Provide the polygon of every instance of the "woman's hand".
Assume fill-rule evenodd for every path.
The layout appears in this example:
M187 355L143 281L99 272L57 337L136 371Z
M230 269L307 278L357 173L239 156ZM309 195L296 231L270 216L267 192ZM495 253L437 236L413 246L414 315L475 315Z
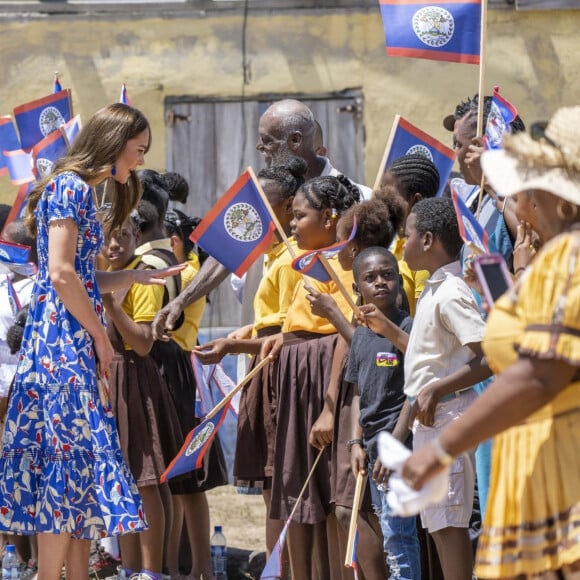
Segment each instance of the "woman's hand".
M268 357L272 360L277 359L279 355L283 345L283 337L282 333L278 333L264 338L260 352L260 360Z
M184 263L161 269L151 269L133 270L135 277L135 283L145 285L165 285L165 278L177 275L187 267L187 263Z
M415 450L409 459L404 463L402 471L402 478L410 487L416 490L421 489L428 480L444 469L436 456L433 446L431 444L427 444L417 450Z
M115 352L105 330L104 332L94 339L94 345L97 364L97 372L98 376L104 377L108 375L108 371L114 357Z
M209 342L204 345L194 347L193 351L204 365L219 363L225 355L229 354L231 346L231 340L227 338L220 338Z
M334 423L334 414L328 408L324 407L320 415L313 425L309 437L309 442L313 447L321 449L331 444L333 439Z
M523 272L531 262L535 256L539 247L539 239L528 222L520 221L517 227L517 235L514 244L513 260L514 274L517 276Z

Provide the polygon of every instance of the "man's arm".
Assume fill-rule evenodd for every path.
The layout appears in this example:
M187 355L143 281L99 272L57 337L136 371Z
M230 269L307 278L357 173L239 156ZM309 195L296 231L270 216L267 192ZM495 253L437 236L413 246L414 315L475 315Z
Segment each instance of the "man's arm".
M212 290L218 286L227 278L230 273L228 269L212 257L208 257L197 274L189 285L173 300L158 312L152 324L152 331L154 339L167 341L170 340L170 335L166 332L171 330L184 309L194 302L205 296Z

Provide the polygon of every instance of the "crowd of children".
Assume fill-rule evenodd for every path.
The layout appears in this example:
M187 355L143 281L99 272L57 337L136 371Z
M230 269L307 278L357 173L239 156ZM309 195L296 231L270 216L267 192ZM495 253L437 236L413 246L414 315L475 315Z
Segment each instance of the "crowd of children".
M578 107L556 116L538 144L519 134L506 141L506 151L485 155L471 131L478 99L461 104L444 123L453 133L466 172L462 186L484 228L505 256L517 284L497 305L483 304L450 196L436 197L441 182L435 164L421 155L405 155L386 168L380 188L370 196L313 151L318 126L304 104L284 101L265 111L258 146L269 163L257 176L282 231L264 257L264 274L254 298L254 324L204 345L196 342L206 297L197 278L223 279L221 267L209 258L203 267L189 237L199 221L168 205L187 196L187 185L176 175L137 170L150 141L147 120L126 104L110 107L96 115L68 157L34 193L27 220L38 230L39 271L9 403L0 466L0 528L8 533L39 534L40 579L54 579L66 561L68 578L86 578L87 541L120 534L121 564L114 580L212 579L206 490L228 483L219 439L214 440L201 468L161 486L159 478L199 419L195 412L196 386L190 359L193 350L204 365L217 362L227 354L251 354L253 367L262 356L271 360L242 391L234 469L236 487L261 490L267 510L266 541L269 555L292 513L282 557L281 580L351 580L355 571L344 566L351 519L357 519L357 570L359 579L469 580L475 572L471 523L477 516L476 490L492 499L475 571L480 578L577 577L580 549L577 536L579 496L573 477L559 472L577 465L577 416L578 319L577 272L580 157L564 127L568 119L580 130ZM398 473L409 490L417 490L442 469L448 478L445 496L421 509L420 517L398 514L389 500L391 472L379 458L379 433L386 431L414 452ZM348 243L326 261L334 276L326 283L293 270L292 259L304 251L324 249L340 240ZM98 220L94 190L108 178L141 202L104 205ZM91 165L82 165L96 135L113 122L126 128L117 143L97 151ZM476 468L476 446L503 429L490 469L489 448ZM165 328L167 309L184 294L191 298L172 311L172 329ZM559 486L556 491L525 480L526 472ZM355 481L366 475L362 504L355 505ZM527 450L515 468L499 459L516 459L518 448ZM481 164L491 180L480 193ZM486 312L490 309L494 335L486 330ZM109 273L97 273L92 266L100 250L100 267ZM549 259L562 263L559 275L551 271ZM551 462L535 435L555 454ZM509 335L509 353L497 352ZM277 134L277 148L266 139ZM501 373L489 387L492 372Z

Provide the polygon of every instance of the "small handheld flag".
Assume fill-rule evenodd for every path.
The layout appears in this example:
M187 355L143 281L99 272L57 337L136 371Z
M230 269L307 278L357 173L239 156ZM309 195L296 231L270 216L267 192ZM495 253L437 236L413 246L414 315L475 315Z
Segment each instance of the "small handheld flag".
M260 577L260 580L277 580L283 576L282 556L288 530L291 523L304 494L308 488L309 483L324 452L324 447L320 449L300 492L298 496L295 500L294 506L287 520L272 552Z
M511 133L511 128L510 124L517 116L517 110L513 104L499 94L499 86L495 86L493 93L491 105L487 120L484 137L485 148L489 150L494 149L500 149L502 141L504 135Z
M9 213L5 223L4 228L14 220L23 218L25 213L27 198L29 193L32 189L34 184L32 182L28 182L19 187L16 198ZM30 273L30 269L28 264L22 265L22 269L18 268L18 273L28 276L32 275L37 271ZM13 271L17 271L16 267L12 267Z
M325 248L309 251L295 258L292 263L292 268L298 272L322 282L330 282L332 278L321 260L321 255L325 256L327 260L340 252L347 244L353 240L356 234L357 228L356 218L353 219L353 228L349 237L345 240L334 244Z
M21 149L17 150L11 151L4 151L3 153L10 179L14 185L22 185L32 182L35 178L32 165L32 154Z
M72 116L72 111L70 90L66 89L61 91L19 106L14 109L14 118L19 132L22 149L29 150L37 143L70 120Z
M8 175L8 169L3 152L6 151L12 151L21 149L20 141L16 132L11 116L0 116L0 175Z
M54 163L66 153L67 147L67 142L63 133L61 130L56 130L36 144L32 149L33 171L36 179L41 179L48 176L51 172Z
M259 256L263 254L270 247L275 226L268 210L258 191L258 186L247 169L209 211L190 236L192 241L238 276L242 276Z
M57 93L63 91L62 86L59 79L59 73L55 72L54 76L53 87L53 93Z
M285 524L279 537L271 553L261 574L260 580L277 580L283 577L283 554L286 538L291 521L291 517Z
M119 102L127 105L131 106L131 103L128 96L126 85L127 84L123 83L121 89L119 100Z
M440 178L440 187L437 195L441 196L444 190L455 161L456 156L455 151L403 118L397 115L389 141L389 149L386 155L386 160L381 170L381 176L392 162L401 157L411 154L417 154L422 155L432 161L437 168Z
M485 254L489 253L489 245L488 234L458 194L452 183L451 185L451 194L457 217L459 229L461 237L465 243L470 249L479 254Z
M379 0L386 41L386 55L475 64L479 64L481 59L480 36L482 15L481 0L443 0L435 4L427 1L417 0Z
M0 261L17 264L26 264L28 260L29 254L31 249L30 246L24 245L3 240L0 240Z
M209 412L204 420L188 434L180 451L160 477L161 483L179 475L198 469L203 465L203 458L212 441L223 422L232 400L240 391L265 365L269 363L269 359L265 358L249 373Z

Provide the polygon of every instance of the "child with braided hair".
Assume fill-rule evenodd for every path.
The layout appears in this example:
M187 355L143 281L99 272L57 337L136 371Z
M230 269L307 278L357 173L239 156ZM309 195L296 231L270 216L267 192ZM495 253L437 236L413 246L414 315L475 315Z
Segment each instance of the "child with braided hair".
M394 160L384 173L379 191L374 191L374 196L379 199L385 200L398 195L402 198L406 206L405 218L401 221L401 226L415 204L423 199L436 196L440 186L440 178L438 170L431 160L422 155L416 154L409 154ZM409 303L409 314L414 315L416 302L425 286L425 282L430 275L425 271L416 272L411 270L403 259L403 249L405 242L404 231L399 231L391 250L399 262L399 268L403 281L403 287Z
M278 405L270 517L283 520L288 517L318 453L307 440L313 424L320 414L325 400L329 377L327 369L333 356L338 335L336 327L329 321L313 312L311 301L319 292L333 295L344 319L352 317L351 307L334 282L321 283L313 279L302 279L298 283L282 329L283 342L275 371ZM289 554L293 577L307 579L337 577L331 574L327 546L326 521L330 510L330 453L327 449L318 465L289 529ZM297 192L292 206L293 216L291 229L300 250L312 250L329 246L336 241L336 225L341 214L359 200L361 194L345 178L325 176L313 179L305 183ZM346 288L352 288L352 274L343 270L336 257L329 260L338 277Z

